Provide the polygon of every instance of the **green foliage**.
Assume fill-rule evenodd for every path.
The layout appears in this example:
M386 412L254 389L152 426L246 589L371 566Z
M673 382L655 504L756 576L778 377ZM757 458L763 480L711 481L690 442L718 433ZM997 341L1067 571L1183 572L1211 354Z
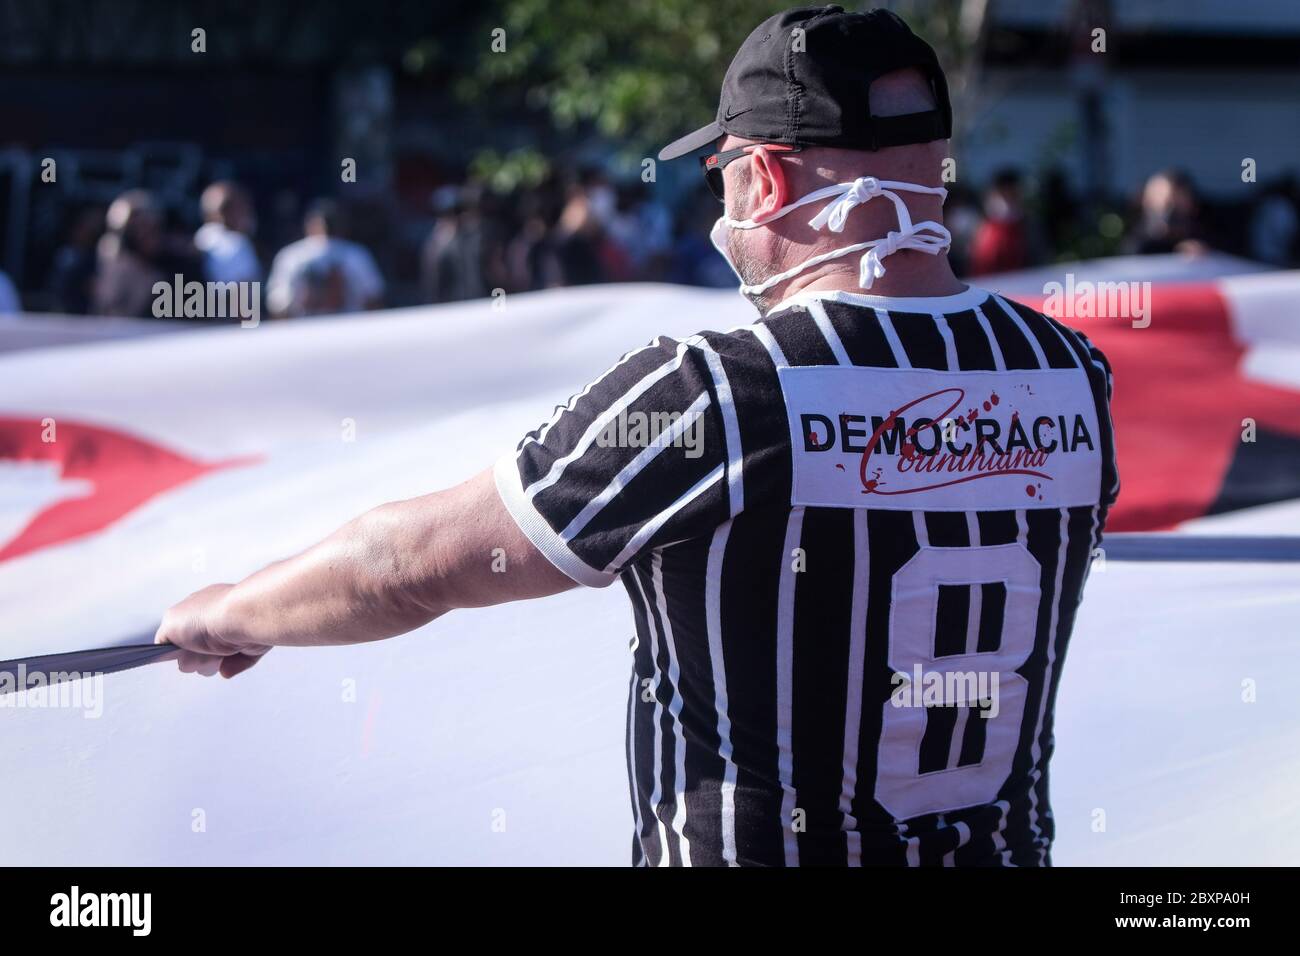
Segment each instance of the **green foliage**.
M793 0L570 0L501 0L499 6L483 13L480 22L482 46L475 68L460 77L454 92L467 103L483 105L514 101L545 114L558 130L591 129L634 150L649 150L709 120L716 112L719 87L728 62L743 39L767 16L797 5ZM890 5L936 47L948 71L955 99L960 99L980 17L972 28L970 8L983 9L984 3L958 0L900 0ZM505 51L490 50L491 32L499 27L505 30ZM846 9L876 5L844 3Z
M542 0L492 0L477 9L461 8L456 22L436 34L415 35L405 49L401 66L410 75L427 75L468 110L501 118L515 130L531 125L532 137L505 136L495 144L503 152L524 141L554 151L557 142L584 146L602 138L627 166L716 115L721 81L729 61L744 38L766 17L799 4L795 0ZM936 48L948 74L958 125L954 139L960 142L967 95L975 72L988 0L876 0L864 3L842 3L847 9L887 6L899 13ZM533 181L546 160L514 151L505 156L484 152L474 163L477 173L500 188L504 183Z
M483 18L483 51L476 70L458 85L457 93L471 102L484 103L518 95L528 107L548 112L550 121L561 130L587 126L633 147L653 147L709 120L715 114L722 75L736 47L762 19L791 5L780 0L628 0L594 3L583 0L504 0L498 11ZM505 29L506 50L494 53L489 50L490 31L498 26Z
M503 155L493 150L479 152L470 166L471 179L482 183L495 192L505 194L521 189L535 186L541 182L550 170L549 160L535 149L526 148L514 150Z

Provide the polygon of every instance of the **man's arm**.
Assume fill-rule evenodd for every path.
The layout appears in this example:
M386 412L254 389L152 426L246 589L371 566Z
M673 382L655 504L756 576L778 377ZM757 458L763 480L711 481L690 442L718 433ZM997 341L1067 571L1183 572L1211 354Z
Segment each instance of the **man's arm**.
M272 647L353 644L392 637L417 628L455 608L478 607L549 595L575 587L575 582L552 565L520 531L498 496L489 468L459 486L423 497L382 505L349 522L325 540L294 557L269 566L234 585L214 585L193 594L167 611L155 639L181 647L178 663L182 670L230 677L250 667Z

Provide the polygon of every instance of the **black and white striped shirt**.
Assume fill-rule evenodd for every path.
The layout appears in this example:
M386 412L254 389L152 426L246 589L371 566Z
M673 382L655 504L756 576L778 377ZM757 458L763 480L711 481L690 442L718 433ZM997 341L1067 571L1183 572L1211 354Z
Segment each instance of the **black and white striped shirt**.
M601 587L620 577L631 599L636 624L627 726L628 769L635 826L633 861L643 865L948 864L1047 865L1053 832L1046 773L1053 746L1052 710L1063 658L1091 560L1118 485L1109 412L1110 374L1105 358L1082 335L1020 304L972 287L943 299L901 299L837 292L800 294L749 326L677 340L661 338L629 355L572 399L496 465L498 491L522 530L555 565L581 584Z

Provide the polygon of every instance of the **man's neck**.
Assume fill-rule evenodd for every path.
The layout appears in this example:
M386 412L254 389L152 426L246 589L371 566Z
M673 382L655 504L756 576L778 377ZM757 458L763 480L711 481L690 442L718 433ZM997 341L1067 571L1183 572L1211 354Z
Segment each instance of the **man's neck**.
M822 267L794 277L774 289L768 306L763 311L800 293L819 291L841 291L890 297L938 297L954 295L969 288L954 275L946 255L933 256L909 250L890 255L886 263L886 274L875 280L870 290L861 288L857 271L858 256L847 257L850 268L845 268L846 263L827 263Z

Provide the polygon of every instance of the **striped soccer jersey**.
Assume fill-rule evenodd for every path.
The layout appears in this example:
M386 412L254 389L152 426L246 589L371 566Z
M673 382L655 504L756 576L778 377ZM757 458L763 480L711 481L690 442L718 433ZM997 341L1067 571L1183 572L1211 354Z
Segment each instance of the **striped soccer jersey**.
M1109 404L1111 384L1107 360L1084 336L1022 305L974 287L951 297L902 299L838 292L800 293L748 326L676 340L663 338L629 354L560 409L495 466L499 493L523 531L554 564L579 583L599 587L621 578L636 618L626 740L634 822L633 862L642 865L1048 865L1053 831L1046 772L1053 747L1053 701L1090 562L1118 487Z

